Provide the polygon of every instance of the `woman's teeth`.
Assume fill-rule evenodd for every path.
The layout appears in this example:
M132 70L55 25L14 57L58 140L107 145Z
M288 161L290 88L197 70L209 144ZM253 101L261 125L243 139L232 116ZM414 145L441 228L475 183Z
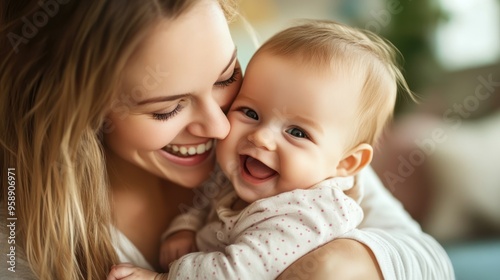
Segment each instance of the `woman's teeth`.
M184 156L184 157L198 154L202 154L211 149L213 144L213 140L208 141L208 142L194 146L190 146L176 145L170 144L163 148L166 151L172 154L174 154L180 156Z

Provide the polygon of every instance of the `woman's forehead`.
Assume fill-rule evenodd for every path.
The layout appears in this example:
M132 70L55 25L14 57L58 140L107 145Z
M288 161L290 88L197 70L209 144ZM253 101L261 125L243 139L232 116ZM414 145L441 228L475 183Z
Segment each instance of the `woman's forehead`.
M145 87L148 91L171 92L175 94L187 93L210 86L232 65L231 61L235 58L235 48L224 15L215 1L204 1L212 4L218 12L208 9L197 9L204 7L197 4L183 16L175 19L166 19L156 25L151 31L128 62L124 70L124 86L129 89L139 86ZM189 13L196 13L196 17Z

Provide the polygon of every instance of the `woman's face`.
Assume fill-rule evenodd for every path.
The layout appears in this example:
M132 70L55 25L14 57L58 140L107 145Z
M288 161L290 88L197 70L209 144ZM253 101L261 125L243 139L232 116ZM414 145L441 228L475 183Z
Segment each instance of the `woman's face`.
M240 87L242 78L240 68L236 58L236 50L230 34L226 20L216 1L205 0L198 3L176 19L163 21L154 28L132 57L124 70L122 89L119 100L113 102L111 111L108 116L110 122L106 129L104 139L108 154L108 158L112 158L111 168L122 165L112 163L117 160L126 162L143 169L159 177L187 187L194 187L206 179L214 164L214 139L223 139L229 133L229 124L224 112L228 110ZM114 170L120 174L120 170Z

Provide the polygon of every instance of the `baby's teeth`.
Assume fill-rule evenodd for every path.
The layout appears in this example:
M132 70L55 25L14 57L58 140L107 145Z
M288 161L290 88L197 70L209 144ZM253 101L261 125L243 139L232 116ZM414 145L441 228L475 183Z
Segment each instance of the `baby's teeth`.
M209 150L212 146L212 141L210 141L206 143L205 146L205 150Z
M188 150L188 154L191 155L197 154L196 153L196 148L194 147L190 147Z
M180 147L180 150L179 150L182 155L186 155L187 153L187 148L185 147Z
M198 154L202 154L203 153L206 151L205 144L199 144L196 149L196 151Z
M172 149L174 152L178 152L179 151L179 147L174 145L173 147L172 145Z

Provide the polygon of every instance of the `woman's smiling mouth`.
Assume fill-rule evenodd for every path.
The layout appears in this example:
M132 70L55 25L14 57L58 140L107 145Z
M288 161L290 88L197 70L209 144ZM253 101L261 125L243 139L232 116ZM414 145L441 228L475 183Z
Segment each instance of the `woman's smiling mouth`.
M180 157L188 157L196 155L203 154L206 152L211 150L213 146L213 138L205 143L200 144L196 145L180 145L170 144L163 148L161 149L173 155Z
M160 155L165 158L169 161L175 164L188 167L197 165L204 162L208 158L214 158L210 155L213 155L214 139L211 139L205 143L192 145L182 145L170 144L159 150Z

